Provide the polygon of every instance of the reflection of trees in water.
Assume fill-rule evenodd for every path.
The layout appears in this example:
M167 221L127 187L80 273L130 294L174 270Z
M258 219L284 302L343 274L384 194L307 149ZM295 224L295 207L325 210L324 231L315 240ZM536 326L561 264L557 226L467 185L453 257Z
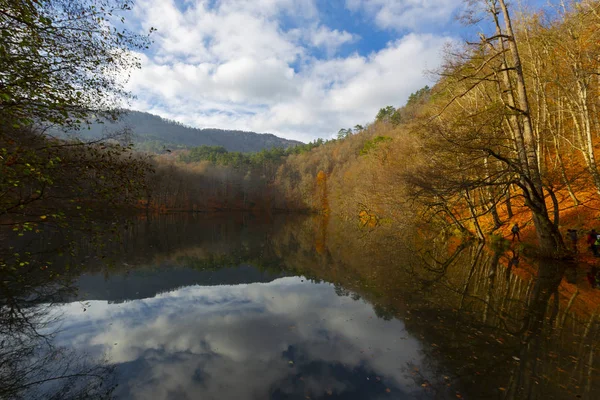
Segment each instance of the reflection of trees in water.
M247 263L254 264L263 270L281 272L280 258L270 253L270 236L285 219L273 220L241 214L228 214L210 218L199 216L164 216L122 225L115 240L115 231L106 229L105 234L95 231L93 235L82 234L65 237L42 233L13 244L11 251L29 255L27 266L16 271L0 271L0 398L49 399L110 398L115 385L114 368L105 360L97 360L71 349L56 346L53 342L62 318L52 312L54 304L74 298L77 290L73 282L81 272L103 271L107 274L128 273L131 269L155 263L170 262L193 269L210 270Z
M600 389L596 382L598 365L593 356L598 347L598 325L595 314L585 315L573 312L573 305L577 298L578 290L569 298L561 295L560 286L568 266L563 263L542 259L534 269L536 275L528 277L519 267L518 256L514 250L505 255L500 251L492 252L459 248L460 256L453 255L453 265L443 271L436 279L438 283L427 295L437 297L435 304L442 304L440 296L445 297L444 301L457 308L453 318L460 318L460 331L467 334L473 348L481 350L479 354L464 352L464 363L469 364L472 360L468 357L476 357L480 362L472 362L472 368L462 368L463 376L473 376L477 383L490 380L490 370L483 372L482 368L487 363L497 363L493 373L499 378L493 386L502 399L572 398L578 396L591 399ZM481 385L479 396L484 398L485 385ZM488 393L486 397L495 397Z
M107 259L111 264L110 273L129 270L142 265L172 264L197 269L216 269L228 266L236 266L248 261L261 262L266 269L270 266L280 270L275 256L268 251L272 248L269 244L272 236L280 226L286 223L287 217L276 218L237 213L206 214L176 214L152 216L144 220L137 220L123 228L120 233L121 241L110 243L106 239L102 246L109 255ZM106 262L87 267L87 271L98 271L106 268Z
M331 221L325 223L318 218L294 219L289 223L283 218L268 222L226 218L220 222L169 217L155 221L142 221L131 226L124 234L118 252L127 254L115 268L128 270L138 264L177 261L199 269L251 261L257 265L272 266L275 271L282 266L316 280L334 283L336 294L371 302L377 317L388 320L396 316L402 316L408 332L422 339L425 354L439 372L437 379L418 376L419 381L428 381L424 390L434 390L436 384L443 386L437 393L447 393L446 385L451 384L467 397L513 399L573 398L577 395L590 399L600 391L597 357L599 325L596 312L581 312L579 290L566 297L560 286L567 266L543 261L533 267L515 251L491 251L482 246L461 244L449 252L447 243L421 242L410 232L390 232L381 227L381 232L355 234L344 225ZM111 369L104 364L89 361L51 346L51 335L44 337L27 330L29 322L42 327L44 313L19 320L19 312L4 313L10 308L36 312L35 304L54 302L52 298L63 298L56 286L30 283L7 296L2 291L2 326L24 335L9 343L14 350L9 356L18 361L12 364L2 361L0 386L8 388L28 389L20 376L27 376L27 383L39 378L33 378L34 360L50 373L69 375L78 382L70 383L67 378L53 380L52 390L61 398L74 397L75 393L60 393L60 389L69 387L86 397L99 397L110 392ZM19 375L7 373L11 364L29 373ZM7 344L0 348L3 361L8 353ZM46 287L47 294L35 293L34 287ZM7 392L0 392L0 397L11 397ZM535 271L535 276L528 275L525 271ZM64 365L59 370L51 365Z
M56 346L53 342L55 334L59 328L60 318L52 309L56 300L75 290L67 281L45 280L33 273L9 276L3 272L0 282L0 399L99 399L110 398L114 386L113 377L113 368L104 362L100 362L70 349Z
M396 311L393 307L387 306L382 306L378 304L374 304L373 309L377 317L384 320L388 321L393 319L395 316L397 312Z
M570 311L577 295L577 291L568 301L561 299L559 288L567 267L564 263L547 260L540 260L536 276L523 300L525 311L515 335L520 341L517 364L512 370L505 398L510 399L535 398L553 395L550 391L544 389L549 380L557 382L560 387L581 398L596 398L592 391L592 385L596 394L600 387L593 380L597 373L594 367L594 354L598 348L597 338L600 326L596 320L596 310L591 316L579 317Z
M0 373L0 398L25 399L109 399L115 386L112 382L113 367L103 364L98 364L97 360L84 358L75 351L52 346L48 337L29 338L5 342L0 353L2 359Z
M337 284L334 284L334 290L337 296L344 297L350 297L352 300L357 301L361 299L361 297L358 293L348 290L341 285Z
M479 245L462 244L449 252L447 243L420 242L405 232L374 233L367 237L342 226L330 225L320 251L315 251L314 232L323 230L313 225L323 223L317 219L308 219L301 224L282 228L274 241L275 251L287 265L304 274L335 283L336 294L343 295L354 292L373 304L379 318L403 317L407 330L424 341L426 354L430 356L431 363L439 366L439 377L449 375L462 392L475 398L529 399L566 398L580 397L591 399L600 392L599 365L594 353L598 350L599 324L594 310L585 313L579 290L571 294L561 286L566 270L573 271L573 267L545 260L532 267L516 250L494 251ZM433 390L434 382L430 376L427 386ZM388 239L393 235L400 237L404 242ZM409 248L415 246L422 250L417 252ZM451 383L443 380L438 384L445 385ZM575 278L569 275L568 282L573 282Z
M355 233L343 224L318 218L294 219L289 224L284 217L265 224L234 220L217 223L213 221L147 221L133 226L123 245L127 253L139 260L187 260L186 265L204 268L217 265L224 266L250 260L259 265L271 262L278 268L282 265L315 280L333 282L336 294L357 300L361 297L373 304L375 315L386 320L403 315L407 330L423 340L432 365L439 365L439 377L450 376L454 384L475 398L571 398L578 394L589 398L600 390L599 384L595 383L597 362L593 357L597 347L598 325L595 313L582 314L577 293L566 298L560 287L567 266L544 261L533 267L515 250L493 252L481 245L460 244L449 252L447 242L420 241L410 232L391 232ZM441 386L451 383L441 378L437 381ZM427 385L432 388L436 381L430 378ZM535 271L535 276L528 275L525 271Z

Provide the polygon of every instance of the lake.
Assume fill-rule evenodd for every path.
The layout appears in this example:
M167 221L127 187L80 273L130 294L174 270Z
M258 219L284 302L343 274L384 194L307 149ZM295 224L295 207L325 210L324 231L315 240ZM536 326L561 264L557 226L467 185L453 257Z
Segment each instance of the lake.
M92 239L80 234L69 251L58 251L60 238L50 235L23 241L39 255L32 267L3 279L1 326L0 398L241 399L600 399L598 302L600 291L589 283L588 266L527 259L518 246L491 249L474 243L465 244L420 232L394 232L384 227L372 230L321 217L228 215L207 216L182 214L138 219L121 230L118 241L109 233Z

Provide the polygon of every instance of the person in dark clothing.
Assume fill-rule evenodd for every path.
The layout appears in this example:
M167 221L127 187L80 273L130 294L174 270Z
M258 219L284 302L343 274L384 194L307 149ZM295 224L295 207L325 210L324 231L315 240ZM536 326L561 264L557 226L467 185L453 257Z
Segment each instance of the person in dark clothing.
M572 266L568 266L565 270L564 276L568 284L576 284L577 282L577 270L574 266L570 265Z
M598 235L594 228L588 233L587 240L587 244L588 244L591 251L593 252L594 256L598 256L598 250L595 244Z
M513 236L512 237L512 241L516 240L514 239L517 238L519 242L520 240L520 233L519 235L520 230L519 225L515 223L512 228L511 231Z
M577 252L577 248L578 236L577 230L573 229L568 229L568 235L571 241L572 245L574 251Z
M517 267L519 266L520 257L519 256L519 252L514 250L512 250L512 256L510 260L509 261L508 268Z
M594 254L596 257L600 256L600 235L599 233L596 237L596 241L594 243L594 247L595 251Z
M512 249L512 256L509 261L507 267L505 274L507 282L509 280L511 275L511 271L513 267L518 268L519 266L520 259L519 258L519 252Z
M590 284L592 288L597 288L598 284L598 279L597 281L598 275L598 268L596 267L592 267L590 271L587 274L587 279Z

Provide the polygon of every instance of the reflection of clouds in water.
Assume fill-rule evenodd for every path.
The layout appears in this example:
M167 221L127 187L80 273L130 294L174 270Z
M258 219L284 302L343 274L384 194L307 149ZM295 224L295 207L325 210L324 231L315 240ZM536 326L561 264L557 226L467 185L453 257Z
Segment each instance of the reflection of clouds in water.
M413 337L406 340L402 322L395 320L387 322L376 318L371 306L347 297L337 297L331 285L302 283L300 278L283 278L267 284L205 287L191 286L152 298L117 304L94 301L85 313L78 303L66 305L59 310L67 315L59 341L92 351L107 352L112 362L121 364L120 369L130 380L121 384L121 391L135 398L195 398L201 394L203 398L227 399L266 398L276 390L286 394L295 388L289 377L299 373L308 375L301 381L304 388L318 394L328 390L339 393L352 385L352 371L363 370L362 379L369 372L383 377L387 386L409 389L413 383L404 373L408 362L419 363L419 344Z

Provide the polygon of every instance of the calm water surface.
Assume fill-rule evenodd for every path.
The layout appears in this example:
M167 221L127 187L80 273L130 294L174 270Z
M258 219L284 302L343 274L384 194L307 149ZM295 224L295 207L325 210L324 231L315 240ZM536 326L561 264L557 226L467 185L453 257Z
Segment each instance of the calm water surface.
M60 277L43 279L47 271L37 273L35 284L4 296L5 310L19 303L26 316L11 324L4 311L2 355L8 360L20 353L21 357L2 366L2 379L16 388L7 398L52 398L201 399L540 399L600 398L598 363L597 289L589 287L585 267L533 262L508 249L493 251L476 245L452 246L433 242L417 250L419 241L398 245L398 238L369 236L314 218L279 217L269 220L244 216L198 217L172 216L136 223L123 234L123 243L107 245L112 257L100 258L83 239L75 255L56 259L64 268ZM25 326L36 325L38 337ZM31 349L27 357L22 356L24 349Z

